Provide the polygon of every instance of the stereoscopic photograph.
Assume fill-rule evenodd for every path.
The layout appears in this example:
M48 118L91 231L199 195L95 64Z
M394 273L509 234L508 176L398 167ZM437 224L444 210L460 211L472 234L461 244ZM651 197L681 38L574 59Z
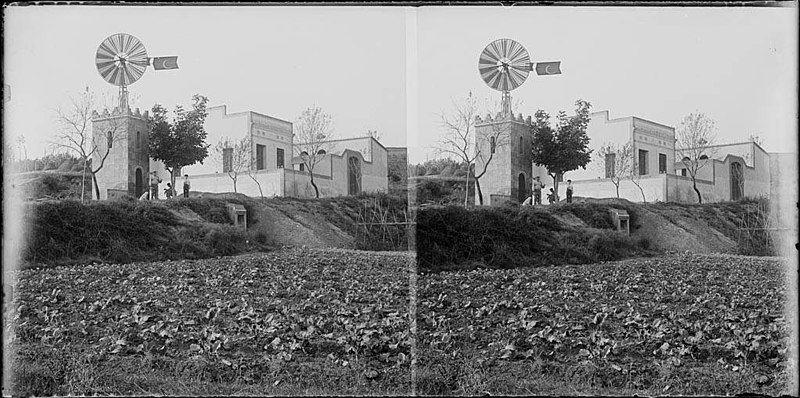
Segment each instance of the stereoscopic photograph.
M797 2L772 2L760 7L528 4L491 6L412 3L290 6L269 4L49 5L12 4L4 6L3 113L3 394L11 396L372 396L486 396L497 395L702 396L798 394L798 21Z

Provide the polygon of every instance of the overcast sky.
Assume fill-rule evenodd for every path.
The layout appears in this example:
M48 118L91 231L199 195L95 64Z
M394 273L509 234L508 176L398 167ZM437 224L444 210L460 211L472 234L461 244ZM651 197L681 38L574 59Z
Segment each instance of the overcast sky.
M141 109L150 109L155 102L171 107L188 103L193 93L208 95L211 105L227 105L229 112L252 110L293 122L306 107L316 103L332 115L338 137L352 137L377 129L385 146L409 146L410 161L419 162L435 155L431 148L441 135L437 114L450 108L452 101L472 94L496 102L501 94L486 87L477 71L478 56L486 45L499 38L511 38L525 46L534 61L561 61L562 75L540 76L533 74L511 96L522 104L513 112L528 115L541 108L553 114L560 110L572 111L578 98L591 102L593 111L609 110L612 117L636 116L676 127L689 112L701 111L717 121L720 142L738 142L755 133L764 138L767 151L789 151L797 148L797 8L705 8L541 7L483 8L427 7L415 8L152 7L5 7L4 83L12 87L12 100L5 104L4 133L7 139L25 135L29 157L41 157L55 128L53 110L86 87L107 96L117 91L97 74L94 59L98 45L110 34L124 32L138 37L151 57L177 55L180 70L156 71L149 67L142 78L129 88Z
M452 100L463 98L471 91L479 97L499 101L500 93L489 88L480 77L477 68L479 53L492 41L501 38L513 39L525 46L533 61L561 61L561 75L539 76L532 73L523 85L512 92L512 99L523 103L513 112L531 115L539 108L555 115L560 109L572 113L578 98L591 102L593 111L609 110L611 118L635 116L676 127L684 116L697 110L717 120L719 142L745 141L751 133L764 137L767 151L796 151L797 121L798 26L796 8L712 8L528 7L503 8L427 8L419 11L417 20L419 89L418 130L409 137L409 146L419 148L418 155L428 154L439 127L437 113L450 110Z
M101 78L94 63L97 48L106 37L122 32L135 36L143 43L150 57L177 55L180 69L155 71L151 68L128 89L143 111L159 103L172 110L176 104L189 105L192 94L199 93L209 97L209 105L227 105L228 112L255 111L292 122L308 107L316 104L333 116L335 134L342 138L366 134L370 130L378 130L386 146L406 146L405 45L405 12L398 8L170 7L131 7L31 6L5 8L5 26L4 83L13 87L4 122L6 135L25 135L29 157L41 157L46 149L44 144L56 127L52 111L88 86L97 93L116 93L118 89Z

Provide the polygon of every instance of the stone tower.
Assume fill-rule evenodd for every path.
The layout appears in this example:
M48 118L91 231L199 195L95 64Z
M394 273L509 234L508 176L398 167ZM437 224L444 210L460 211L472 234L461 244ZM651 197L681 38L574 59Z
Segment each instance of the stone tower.
M494 151L493 155L486 172L479 182L483 196L483 205L498 205L507 201L522 202L531 195L532 176L531 143L530 131L531 125L531 116L524 119L521 113L516 117L511 114L503 115L499 113L493 118L488 114L485 119L477 115L475 122L476 140L482 155L476 161L476 173L481 174L489 154ZM477 192L475 203L479 203Z
M142 115L137 107L134 113L128 108L126 109L115 108L110 114L106 108L101 115L94 110L92 117L92 135L97 147L92 159L92 166L96 168L103 161L103 167L96 175L97 184L99 188L101 200L112 199L127 195L137 199L149 186L148 176L150 171L150 164L148 151L149 133L149 118L147 110ZM104 162L103 158L110 144L111 147Z

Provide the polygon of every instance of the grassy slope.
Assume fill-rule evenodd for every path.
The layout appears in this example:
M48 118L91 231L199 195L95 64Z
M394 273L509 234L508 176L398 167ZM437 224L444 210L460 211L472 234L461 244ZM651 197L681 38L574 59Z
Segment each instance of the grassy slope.
M158 395L210 394L230 395L242 393L261 395L326 394L408 394L410 390L410 346L408 270L411 259L407 254L376 254L338 250L294 249L277 252L216 259L112 265L108 264L21 271L17 288L15 328L5 329L12 334L14 355L12 395Z
M379 195L312 200L287 198L255 199L239 194L206 194L205 197L180 198L167 201L114 201L92 202L83 205L76 201L29 202L25 210L26 224L30 226L23 255L26 263L52 265L97 262L114 262L121 263L189 258L203 258L236 254L248 251L267 250L287 246L333 247L373 250L404 250L407 246L406 230L401 226L381 229L357 224L377 214L394 219L403 217L406 202L401 198ZM226 208L227 203L243 204L247 211L247 231L232 226Z
M421 269L433 271L452 269L473 269L477 267L507 268L564 264L586 264L665 252L686 251L701 253L723 253L753 255L775 255L775 246L769 232L762 230L748 231L740 230L741 226L765 226L768 206L766 202L757 201L692 205L668 203L637 204L617 199L578 199L577 203L569 204L562 202L552 205L531 207L514 205L465 209L459 206L438 206L421 208L417 215L417 243ZM612 208L626 210L630 216L630 237L614 232L609 212Z
M659 395L664 393L693 395L750 393L779 394L788 387L785 373L788 326L783 317L784 290L782 264L779 260L717 255L691 255L687 254L592 265L455 272L421 275L418 284L419 366L417 391L423 394L535 394Z

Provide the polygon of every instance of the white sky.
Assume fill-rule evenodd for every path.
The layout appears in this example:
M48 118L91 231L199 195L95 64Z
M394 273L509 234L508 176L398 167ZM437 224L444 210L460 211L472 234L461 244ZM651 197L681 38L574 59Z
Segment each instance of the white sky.
M491 42L500 38L515 39L527 49L533 61L561 61L561 75L537 76L533 71L522 86L512 92L512 98L523 103L513 112L531 115L542 108L553 116L561 109L573 114L575 101L580 98L591 102L593 111L609 110L611 118L636 116L676 127L685 115L698 109L717 121L719 142L745 141L751 132L764 137L766 151L796 151L797 125L798 22L796 8L729 8L583 7L443 8L420 9L417 20L419 93L418 112L418 130L408 137L412 162L424 161L441 130L437 113L451 109L452 100L466 97L468 93L499 102L500 93L489 88L480 77L477 68L479 53Z
M5 104L4 134L8 140L24 134L29 157L41 157L56 127L52 111L87 86L99 94L117 92L99 76L93 61L98 45L109 35L124 31L142 40L150 57L178 55L180 70L156 71L149 67L142 78L130 87L143 111L157 102L171 109L177 104L188 105L193 93L208 95L211 105L227 104L229 112L252 110L293 122L311 104L319 105L333 116L338 137L351 137L378 129L386 146L409 146L410 161L416 163L433 156L432 146L441 135L437 114L450 108L452 101L469 93L497 102L501 94L486 87L476 69L479 54L488 43L499 38L512 38L526 47L534 61L562 61L560 76L531 76L511 96L522 105L513 112L529 115L541 108L553 114L560 110L571 112L578 97L592 102L592 111L609 110L612 118L633 115L675 127L686 114L698 110L717 120L719 142L744 141L750 133L764 137L766 151L796 151L797 127L798 19L797 8L728 8L518 7L508 8L426 7L414 8L301 7L127 7L35 6L5 8L4 82L12 87L12 101Z
M116 95L117 89L101 78L94 63L97 48L106 37L122 32L135 36L145 45L149 57L178 55L179 70L155 71L149 66L143 77L129 87L132 97L139 96L138 107L145 111L158 102L171 111L177 103L189 106L193 93L209 96L209 106L226 104L228 112L255 111L292 122L308 107L316 104L332 115L336 134L341 138L363 135L369 130L378 130L386 146L405 146L405 17L402 8L182 7L132 7L30 6L5 8L5 26L4 83L11 86L13 95L4 118L5 136L25 135L29 157L41 157L55 128L54 109L82 91L86 85L99 94Z

